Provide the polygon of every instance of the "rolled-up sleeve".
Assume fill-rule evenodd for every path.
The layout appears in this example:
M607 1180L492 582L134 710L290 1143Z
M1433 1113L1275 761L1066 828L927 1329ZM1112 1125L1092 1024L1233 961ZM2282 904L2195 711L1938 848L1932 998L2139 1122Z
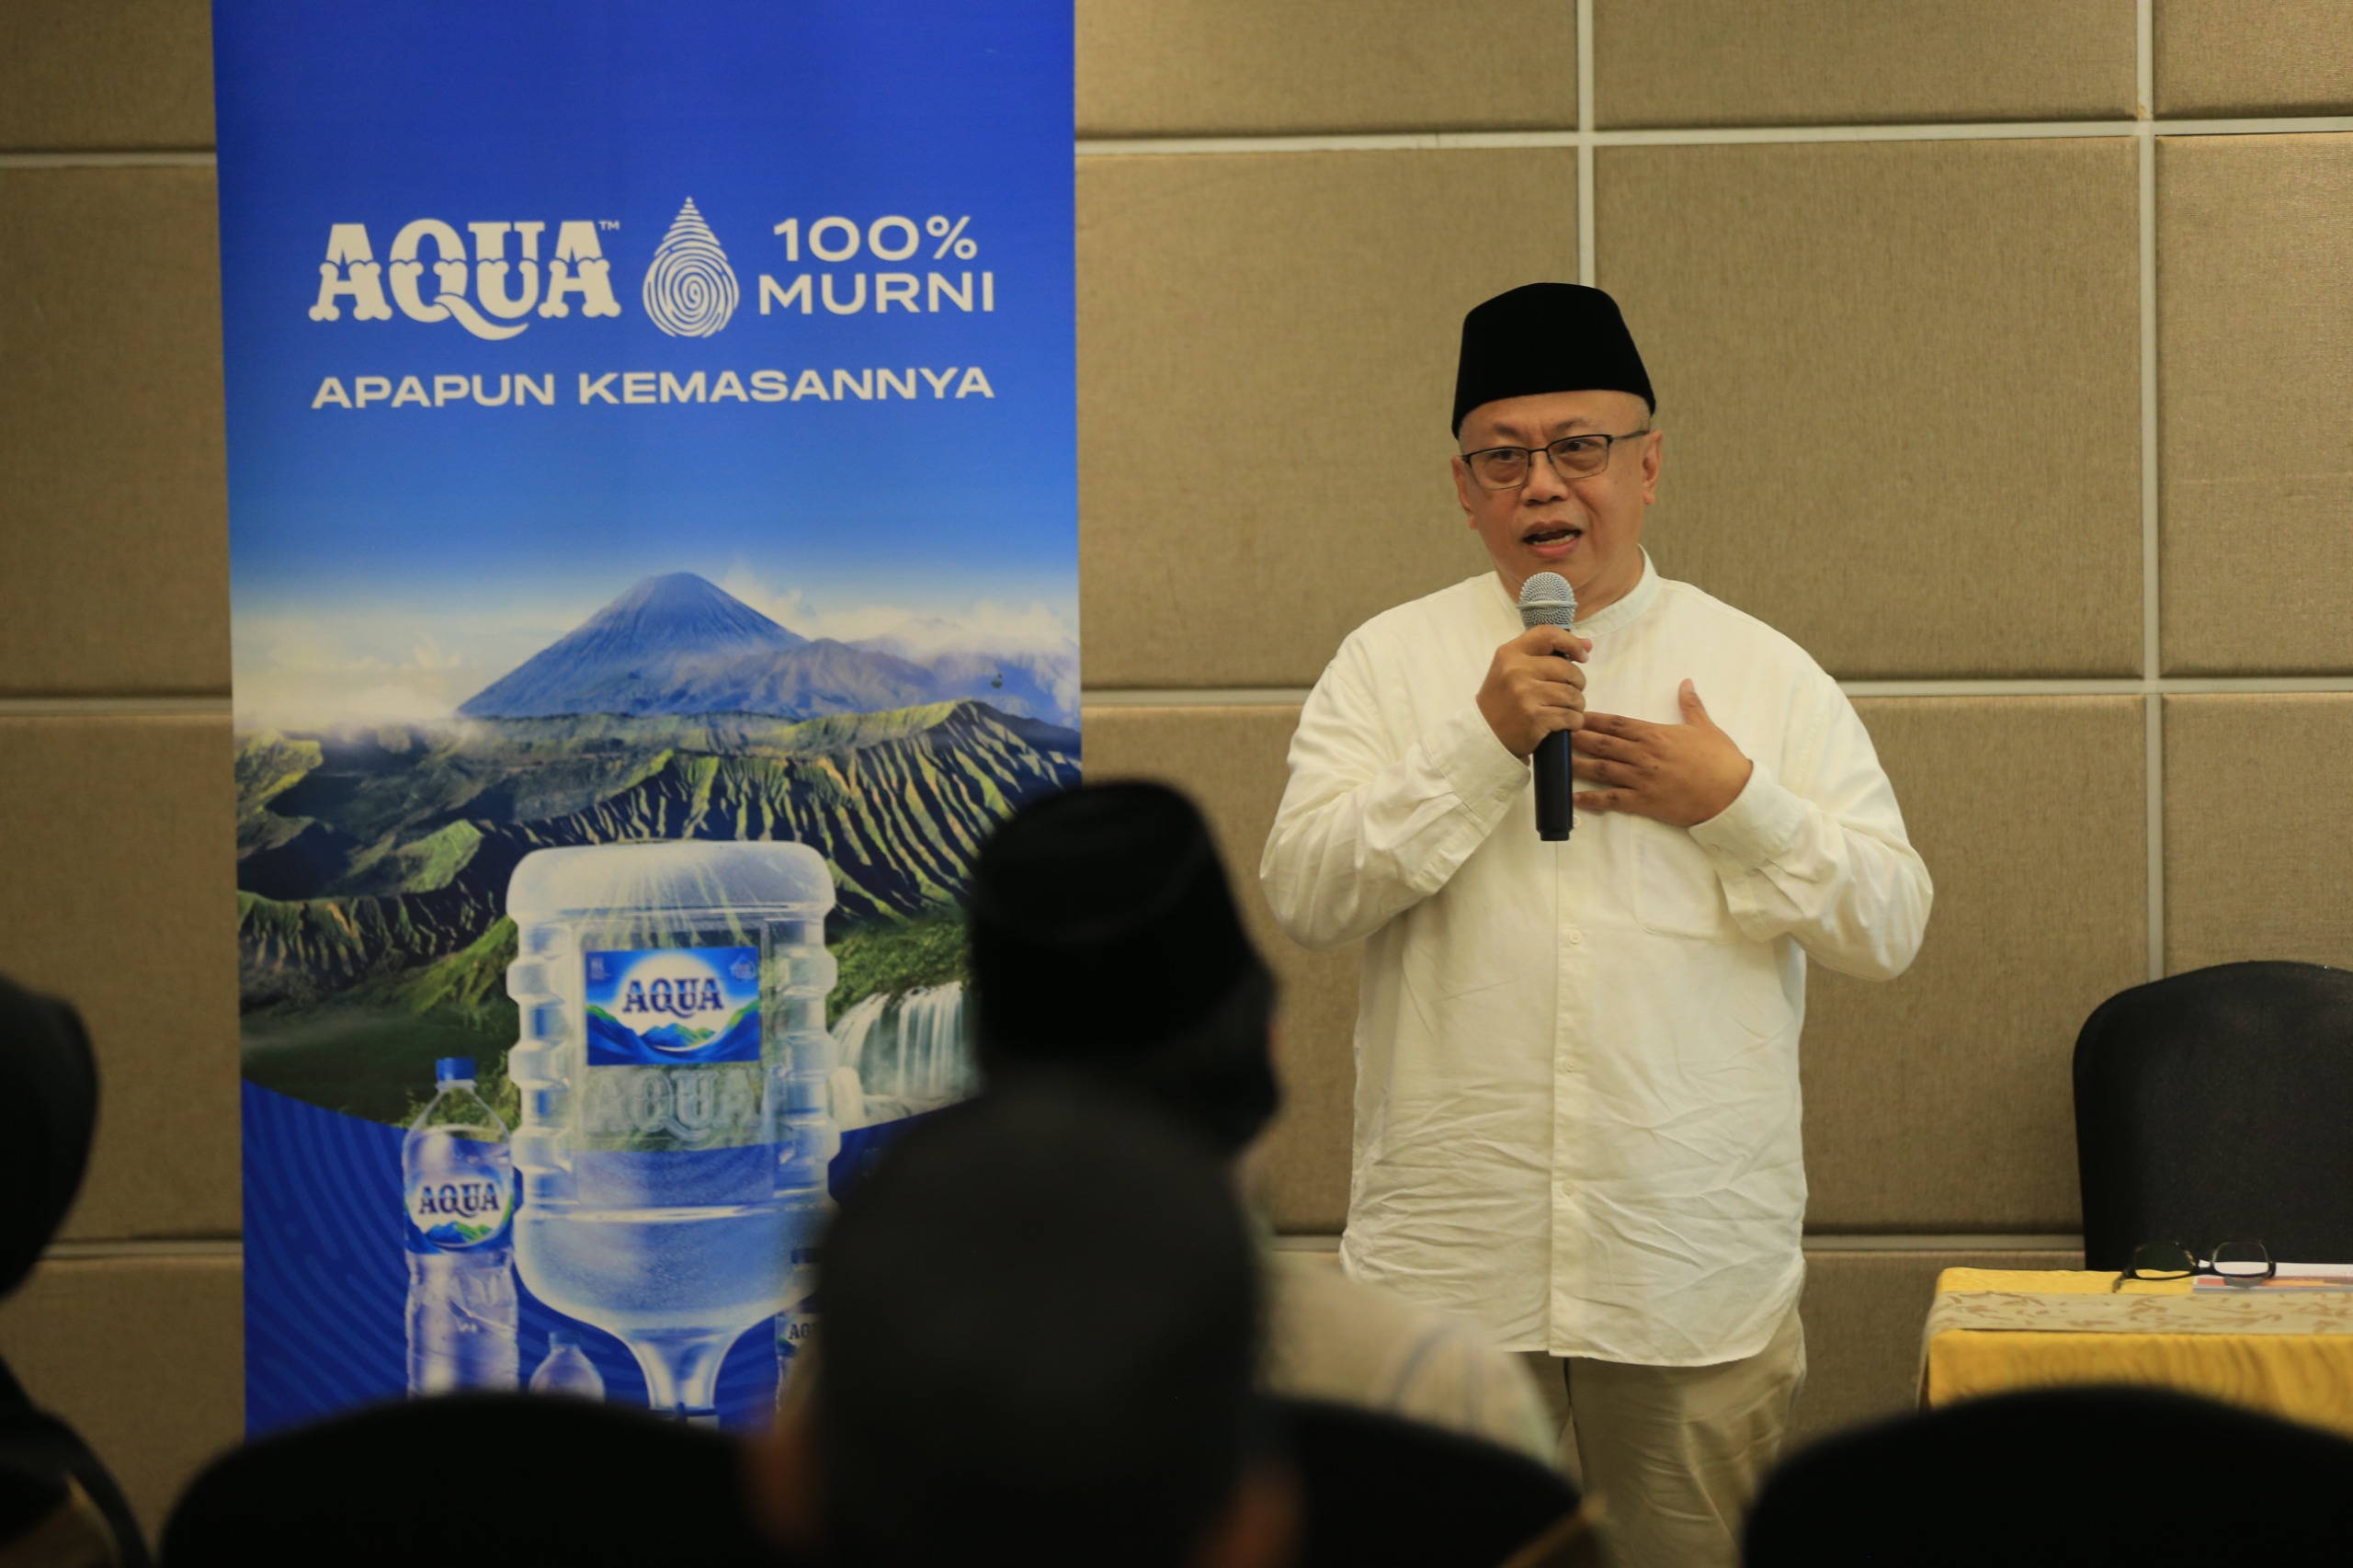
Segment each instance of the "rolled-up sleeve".
M1293 939L1313 949L1338 946L1369 935L1399 913L1438 890L1490 834L1529 782L1528 767L1499 742L1474 703L1469 701L1404 744L1392 736L1374 697L1375 677L1360 642L1351 638L1311 693L1289 751L1289 782L1260 863L1260 882L1277 920Z
M1907 969L1920 949L1934 898L1927 867L1909 842L1899 806L1867 732L1847 698L1825 676L1813 689L1801 721L1813 741L1797 752L1790 782L1757 761L1744 790L1722 813L1688 830L1715 868L1733 918L1744 933L1761 942L1790 935L1813 959L1838 971L1868 979L1892 979Z

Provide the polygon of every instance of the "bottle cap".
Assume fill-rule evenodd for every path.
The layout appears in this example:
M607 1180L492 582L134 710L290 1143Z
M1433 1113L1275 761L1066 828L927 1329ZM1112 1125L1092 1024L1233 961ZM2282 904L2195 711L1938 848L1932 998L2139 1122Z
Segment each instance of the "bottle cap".
M438 1058L435 1066L437 1085L459 1081L473 1082L476 1078L474 1059L466 1057Z
M579 1342L577 1335L574 1332L563 1330L551 1330L548 1338L551 1351L564 1347L576 1347Z

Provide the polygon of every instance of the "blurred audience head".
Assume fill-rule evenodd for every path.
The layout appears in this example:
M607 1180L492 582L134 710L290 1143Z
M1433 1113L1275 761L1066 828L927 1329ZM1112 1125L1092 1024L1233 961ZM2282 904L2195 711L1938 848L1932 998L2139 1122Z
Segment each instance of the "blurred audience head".
M587 1401L517 1393L467 1393L379 1406L256 1439L208 1465L176 1505L161 1540L165 1568L408 1568L442 1560L520 1568L575 1568L591 1563L693 1563L698 1568L772 1568L784 1559L757 1527L743 1499L744 1446L714 1430Z
M971 896L972 971L978 1062L993 1085L1041 1068L1088 1073L1151 1097L1235 1153L1253 1140L1277 1108L1279 1098L1269 1051L1276 982L1246 936L1208 827L1193 804L1176 790L1147 782L1082 787L1032 805L1004 823L983 846L974 868Z
M95 1128L98 1090L95 1060L82 1022L72 1006L0 979L0 1297L13 1290L28 1274L63 1221L82 1181Z
M1108 1568L1271 1565L1286 1561L1292 1505L1287 1479L1258 1453L1254 1396L1257 1295L1253 1245L1222 1167L1196 1137L1130 1098L1040 1077L945 1111L904 1136L845 1202L824 1249L822 1355L807 1400L782 1421L763 1459L766 1496L780 1534L855 1568L904 1568L941 1563Z
M2167 1391L2118 1386L2043 1389L1976 1399L1839 1433L1796 1453L1768 1478L1745 1525L1744 1562L1750 1568L1821 1568L1898 1562L1922 1568L1989 1562L2072 1564L2161 1554L2172 1562L2214 1561L2342 1536L2343 1498L2353 1494L2353 1442L2328 1431Z

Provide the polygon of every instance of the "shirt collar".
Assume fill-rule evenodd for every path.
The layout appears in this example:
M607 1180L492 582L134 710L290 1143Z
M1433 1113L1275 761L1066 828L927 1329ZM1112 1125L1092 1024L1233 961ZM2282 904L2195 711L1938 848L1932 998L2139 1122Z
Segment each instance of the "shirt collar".
M1590 638L1620 630L1642 617L1654 603L1661 590L1661 580L1644 549L1642 552L1643 572L1633 588L1622 598L1590 617L1579 616L1574 623L1574 631ZM1504 587L1499 576L1491 571L1487 577L1496 596L1516 620L1518 612L1517 602Z

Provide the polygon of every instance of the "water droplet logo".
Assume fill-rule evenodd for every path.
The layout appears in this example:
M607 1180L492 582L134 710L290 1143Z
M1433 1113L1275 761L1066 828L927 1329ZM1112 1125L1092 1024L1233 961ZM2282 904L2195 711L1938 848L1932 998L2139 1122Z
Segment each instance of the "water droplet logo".
M643 282L642 300L649 317L666 334L675 336L711 336L726 325L739 301L739 284L719 243L689 198L655 251Z

